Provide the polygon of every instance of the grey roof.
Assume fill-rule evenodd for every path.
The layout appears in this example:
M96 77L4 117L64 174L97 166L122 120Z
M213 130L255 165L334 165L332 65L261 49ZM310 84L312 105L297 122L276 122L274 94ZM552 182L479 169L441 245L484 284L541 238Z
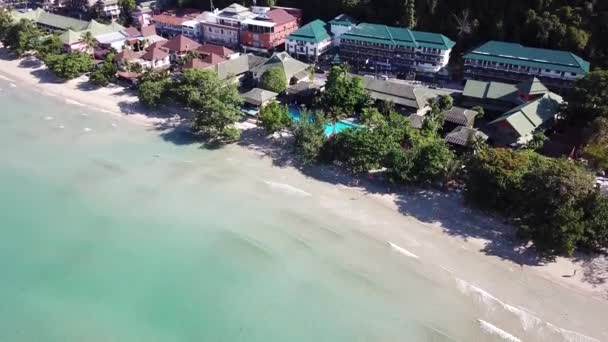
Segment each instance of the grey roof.
M425 116L420 115L413 113L415 114L411 114L408 118L411 124L411 127L417 129L421 129L426 118Z
M76 31L80 31L85 29L89 26L89 22L76 19L71 17L63 16L48 12L47 12L39 8L35 10L27 12L13 11L11 14L15 20L26 19L32 20L39 24L49 26L59 30L66 30L71 29Z
M369 92L372 99L377 100L389 101L394 103L400 105L416 109L416 110L424 108L428 105L428 100L435 98L436 96L427 91L423 88L413 86L405 83L388 80L381 80L369 77L362 77L364 87Z
M472 110L454 106L449 110L442 112L445 120L452 123L463 126L471 127L474 125L475 119L478 114L478 112Z
M318 85L313 82L303 81L289 87L286 91L287 94L296 94L312 90L317 90L321 88L322 87Z
M243 54L236 58L228 60L218 64L207 67L206 70L212 70L217 72L220 79L225 79L233 76L237 76L241 75L262 64L266 61L266 58L260 57L250 54Z
M245 102L258 106L262 105L266 102L271 100L277 97L278 95L277 93L266 90L259 88L255 88L240 95Z
M544 94L550 92L547 88L538 78L534 77L517 85L519 92L526 95L539 95Z
M445 138L446 142L457 145L464 146L468 146L472 143L477 139L480 138L485 141L489 137L476 129L462 126L457 126L454 130L447 134Z
M559 95L550 92L539 98L516 107L504 114L504 115L489 123L494 124L505 121L522 137L531 133L546 122L554 118L559 111L563 100Z
M266 70L277 67L283 69L288 83L294 76L299 80L306 78L309 74L308 69L311 66L290 56L285 52L275 53L275 54L261 65L252 70L256 79L259 79Z
M467 80L462 96L484 100L495 100L508 102L516 104L520 103L518 96L518 89L516 85L509 84L498 82L488 82L473 80Z

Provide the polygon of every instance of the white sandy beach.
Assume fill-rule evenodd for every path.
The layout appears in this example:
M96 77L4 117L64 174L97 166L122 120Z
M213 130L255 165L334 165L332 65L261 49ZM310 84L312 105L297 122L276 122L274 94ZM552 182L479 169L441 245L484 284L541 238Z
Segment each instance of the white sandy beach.
M489 217L464 207L461 195L454 193L447 194L429 191L400 189L392 193L376 184L364 182L361 186L339 185L349 183L349 175L339 175L321 168L315 172L322 177L340 177L340 181L334 182L321 181L306 177L295 168L287 167L283 170L289 182L282 181L268 184L285 192L289 184L296 184L296 191L302 195L310 193L338 193L340 197L360 201L362 205L380 206L389 211L402 213L411 225L407 227L390 227L384 231L364 232L372 238L383 242L390 248L406 257L433 263L466 280L464 288L478 290L472 283L482 287L481 293L490 293L502 300L509 287L509 282L493 283L491 274L486 277L483 272L511 275L502 279L525 285L521 289L542 290L542 279L597 303L598 306L608 306L608 259L604 257L557 258L554 262L546 263L537 262L533 251L515 248L510 228L502 224L499 219ZM20 87L34 88L44 94L62 98L68 103L87 107L106 112L110 115L120 115L142 125L177 125L181 120L173 113L150 113L140 106L133 92L118 86L95 88L89 85L85 76L62 84L41 65L32 60L10 60L3 49L0 53L0 77ZM419 238L412 242L399 233L400 229L414 229ZM244 145L260 154L262 158L270 159L264 150L252 142ZM523 290L516 298L519 303L525 295Z

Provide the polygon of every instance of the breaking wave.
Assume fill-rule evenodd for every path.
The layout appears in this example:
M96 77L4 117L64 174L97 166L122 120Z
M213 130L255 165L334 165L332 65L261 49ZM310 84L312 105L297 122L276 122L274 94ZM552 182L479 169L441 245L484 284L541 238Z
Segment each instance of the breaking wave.
M521 340L513 335L481 319L477 319L478 323L479 323L482 330L484 332L491 335L499 337L504 340L510 342L521 342Z
M303 196L311 196L313 195L303 190L288 184L272 182L270 181L264 181L264 183L268 185L272 188L275 189L280 190L287 193Z
M391 248L399 253L412 258L419 259L419 257L415 254L389 241L388 244Z

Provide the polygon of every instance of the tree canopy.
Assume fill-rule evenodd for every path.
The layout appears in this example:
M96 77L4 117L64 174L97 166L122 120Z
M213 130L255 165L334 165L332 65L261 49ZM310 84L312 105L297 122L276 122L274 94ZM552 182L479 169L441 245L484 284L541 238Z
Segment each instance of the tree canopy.
M281 104L273 101L267 105L262 108L259 115L259 121L268 133L273 133L287 127L291 125L291 119L289 115L287 106Z
M286 89L287 85L286 77L285 73L283 69L278 67L274 67L264 71L260 79L260 87L269 91L277 93L281 93Z
M317 104L326 114L329 119L335 122L354 113L356 111L361 110L366 107L369 102L369 97L363 86L362 78L356 77L349 77L346 66L333 66L330 71L325 86L325 90L318 99Z
M76 78L88 72L92 69L93 65L91 58L88 54L82 53L71 53L67 54L49 54L45 59L45 63L52 72L61 79L68 80Z

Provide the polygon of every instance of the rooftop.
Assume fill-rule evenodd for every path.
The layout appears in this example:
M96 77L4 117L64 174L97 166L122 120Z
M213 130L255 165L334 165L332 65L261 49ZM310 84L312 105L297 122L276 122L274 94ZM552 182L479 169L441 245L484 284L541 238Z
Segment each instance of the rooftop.
M298 60L290 56L285 52L279 52L281 53L276 53L263 64L253 70L255 78L259 79L266 70L277 67L283 69L286 76L286 79L289 85L291 79L294 77L301 79L308 75L308 71L309 65Z
M342 39L360 40L368 42L376 43L395 46L402 46L434 48L444 50L450 50L456 43L442 34L410 30L406 28L396 27L392 27L384 25L367 23L361 23L348 32L341 36Z
M287 39L301 41L317 43L321 42L325 40L330 39L329 31L327 25L324 21L317 19L299 28L299 29L288 36Z
M332 19L329 23L332 25L349 26L353 26L357 24L357 22L351 17L345 14L341 14Z
M162 45L170 51L181 53L195 50L200 47L200 44L189 38L181 34L172 38Z
M489 41L472 50L463 57L466 59L471 59L510 64L530 67L543 69L548 68L555 70L580 74L585 74L589 72L590 64L575 54L566 51L535 48L523 46L519 44L497 41Z
M207 43L207 44L202 45L196 50L204 54L214 54L227 58L235 53L234 51L225 47L221 45L219 45Z
M417 87L401 82L380 80L369 77L362 77L364 88L369 91L370 95L373 99L393 102L393 103L418 110L424 108L428 105L428 100L437 97L434 95L427 91L423 88Z
M89 26L89 22L76 19L71 17L63 16L48 12L47 12L39 8L35 10L26 12L14 11L11 13L16 20L25 19L33 20L37 23L58 29L63 30L71 29L75 31L80 31L85 29Z
M550 92L535 100L526 103L514 108L507 112L502 116L489 123L492 124L507 121L514 130L522 137L531 133L548 120L552 120L559 111L563 100L559 95Z
M260 106L266 102L271 100L277 97L278 95L277 93L266 90L259 88L254 88L247 92L240 95L243 99L246 102L253 105Z

